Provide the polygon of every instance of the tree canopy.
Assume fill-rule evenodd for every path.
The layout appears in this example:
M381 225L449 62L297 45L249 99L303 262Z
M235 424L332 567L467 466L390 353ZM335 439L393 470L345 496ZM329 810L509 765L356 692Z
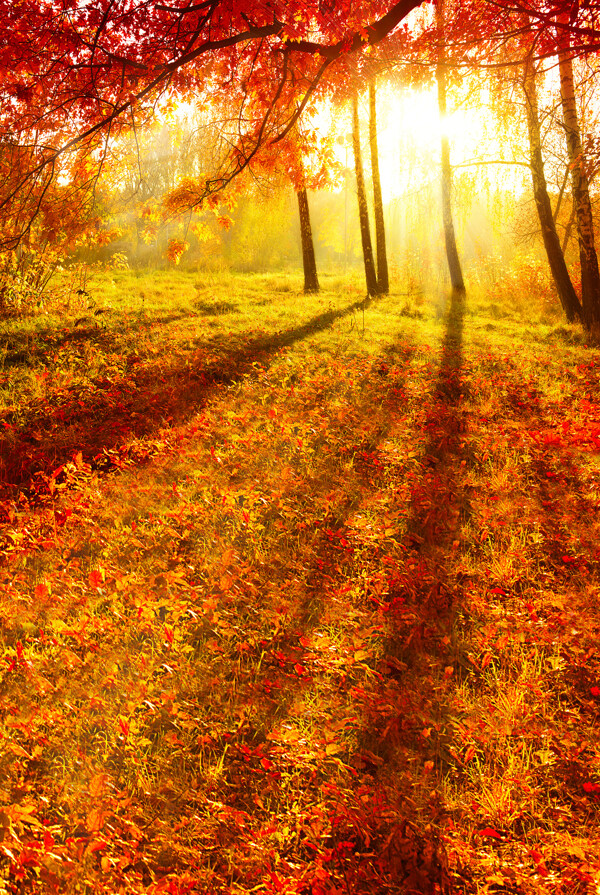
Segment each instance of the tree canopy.
M0 102L0 131L4 146L19 145L19 165L12 157L0 200L5 219L13 217L4 241L20 239L40 207L53 179L71 165L70 176L79 186L93 176L92 171L72 170L71 153L81 148L87 164L94 149L96 162L102 159L102 142L125 127L135 127L158 100L191 95L201 98L222 92L241 95L240 116L247 99L256 107L251 127L242 128L229 174L205 181L205 197L218 190L238 172L261 145L288 134L329 67L355 51L376 45L394 30L421 1L329 3L319 0L303 3L214 0L210 2L175 4L128 0L103 0L94 3L58 2L4 2L0 3L0 76L4 88Z

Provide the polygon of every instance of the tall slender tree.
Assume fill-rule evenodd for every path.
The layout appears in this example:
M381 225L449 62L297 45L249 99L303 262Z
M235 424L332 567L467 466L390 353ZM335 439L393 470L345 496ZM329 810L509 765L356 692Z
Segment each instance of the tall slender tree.
M445 126L447 118L447 74L444 0L436 0L437 54L436 76L438 93L438 103L442 127L441 140L441 176L442 208L443 224L446 252L452 288L458 292L464 292L465 288L461 265L458 253L452 210L452 170L450 156L450 142Z
M296 194L299 211L300 229L304 277L304 292L307 294L314 293L318 293L320 289L316 264L313 236L310 218L307 189L303 186L296 190Z
M577 317L582 318L582 308L572 283L558 236L544 170L544 159L542 153L542 142L536 76L535 63L530 52L523 66L523 91L525 95L525 110L527 118L527 130L529 137L529 158L535 203L549 266L559 299L568 320L573 321Z
M542 150L541 132L539 114L535 64L531 52L523 65L523 81L529 142L530 163L535 201L547 258L561 304L569 321L573 321L577 317L583 319L582 307L574 288L567 267L557 231L547 187Z
M374 260L371 236L361 148L358 92L355 88L352 97L352 134L359 218L367 291L370 296L378 294L379 289Z
M583 318L587 328L600 328L600 273L595 245L593 216L589 190L589 182L578 117L574 81L572 57L568 32L564 34L559 32L559 47L558 52L562 106L565 133L571 172L572 190L579 245Z
M382 294L389 294L389 276L383 203L379 163L376 104L376 75L369 80L369 137L373 190L376 251L377 263L377 279L378 291Z

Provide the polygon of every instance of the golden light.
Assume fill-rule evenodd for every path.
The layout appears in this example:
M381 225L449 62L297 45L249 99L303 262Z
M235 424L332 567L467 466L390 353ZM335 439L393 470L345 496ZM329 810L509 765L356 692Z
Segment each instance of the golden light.
M494 130L492 119L485 109L466 108L453 110L442 120L439 112L436 87L408 90L400 90L383 84L377 91L377 110L379 161L385 201L400 196L415 188L415 184L437 177L442 135L446 135L450 141L452 161L456 166L484 156L499 155L496 141L486 135ZM336 117L334 126L338 135L336 146L337 157L344 166L352 168L353 160L350 133L351 126L349 112ZM366 100L363 100L361 111L361 140L363 147L365 168L368 166L368 112ZM316 122L324 131L332 126L330 114L325 114Z

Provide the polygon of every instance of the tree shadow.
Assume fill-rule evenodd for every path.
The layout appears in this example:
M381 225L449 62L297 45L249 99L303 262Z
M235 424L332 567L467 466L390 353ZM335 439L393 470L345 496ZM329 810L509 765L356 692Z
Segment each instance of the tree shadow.
M187 355L160 367L138 364L119 377L97 379L86 388L76 387L62 391L51 408L31 409L24 419L18 409L4 415L2 422L4 429L0 442L0 499L8 499L22 493L31 499L49 493L44 480L53 475L55 485L61 483L61 468L81 451L80 461L95 469L108 469L121 464L124 458L122 448L133 440L143 438L167 425L182 422L203 409L217 385L234 383L256 372L256 365L268 363L277 352L328 328L336 321L367 307L372 299L364 299L339 310L329 310L300 325L285 331L258 337L238 347L218 345L223 355L214 361L190 363ZM206 349L205 340L196 340L196 345ZM69 334L68 339L76 339L78 334Z
M451 299L438 373L431 400L426 412L425 426L428 436L418 468L412 475L410 504L404 545L412 560L415 584L422 599L447 600L451 605L453 597L444 581L447 576L446 560L457 541L461 526L468 519L470 512L468 497L463 493L461 463L463 456L461 437L464 430L464 421L460 403L463 393L462 370L463 365L462 348L465 298L463 293L453 292ZM435 585L441 592L436 596L431 594L429 588Z
M356 747L344 760L354 776L354 783L346 782L345 795L323 800L334 823L327 840L330 879L347 886L342 891L362 891L389 878L389 891L417 891L442 895L450 890L446 856L435 826L440 819L440 805L430 807L434 831L423 832L424 825L409 807L390 804L396 788L394 774L405 769L397 753L402 750L422 751L421 724L425 701L443 726L450 709L443 695L433 709L426 685L431 658L438 662L445 651L443 640L451 626L453 610L461 601L461 582L455 579L448 562L461 525L470 512L462 481L462 339L465 296L456 293L452 298L438 372L426 415L427 441L413 481L406 533L392 557L374 549L363 570L366 592L368 577L386 577L385 592L378 591L376 601L384 626L382 655L368 685L353 687L350 670L340 668L337 699L346 701L349 713L361 716ZM304 535L304 549L311 545L312 553L297 614L293 624L262 645L261 669L249 688L237 697L253 706L256 721L246 725L241 739L252 758L241 759L259 765L278 727L312 686L310 678L294 670L319 666L311 636L321 624L329 601L350 585L345 569L346 558L353 575L348 549L350 515L385 486L383 470L356 467L330 518L315 533ZM394 423L365 405L360 412L370 414L374 432L365 455L376 455ZM363 485L360 497L349 497L358 481ZM400 383L396 381L387 396L393 402ZM234 762L228 773L236 774Z
M380 831L381 857L392 870L395 878L411 891L446 894L450 889L447 858L439 831L444 808L437 796L424 806L405 798L407 788L418 792L426 758L435 757L429 740L423 739L423 729L434 719L442 732L451 710L445 690L429 692L432 669L446 663L448 637L463 596L463 582L454 567L454 556L460 541L460 531L471 511L464 483L462 434L465 426L460 402L463 395L463 327L465 295L456 291L451 297L437 378L425 414L426 442L417 467L412 475L405 533L393 555L382 558L386 584L370 597L379 607L383 628L382 654L373 683L362 694L357 706L362 710L363 724L357 735L357 750L351 761L359 774L357 787L368 781L384 803L397 811L392 828ZM410 787L398 784L410 777Z

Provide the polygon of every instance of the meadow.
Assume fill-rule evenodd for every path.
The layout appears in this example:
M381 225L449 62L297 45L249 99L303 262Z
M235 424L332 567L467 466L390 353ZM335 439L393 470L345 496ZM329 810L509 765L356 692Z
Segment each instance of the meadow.
M396 281L390 295L366 301L360 279L323 276L318 296L303 296L299 274L91 273L80 294L28 316L0 322L0 737L0 893L232 893L335 895L342 893L533 893L595 895L600 891L600 537L600 350L537 293L509 283L469 288L466 297L412 292Z

